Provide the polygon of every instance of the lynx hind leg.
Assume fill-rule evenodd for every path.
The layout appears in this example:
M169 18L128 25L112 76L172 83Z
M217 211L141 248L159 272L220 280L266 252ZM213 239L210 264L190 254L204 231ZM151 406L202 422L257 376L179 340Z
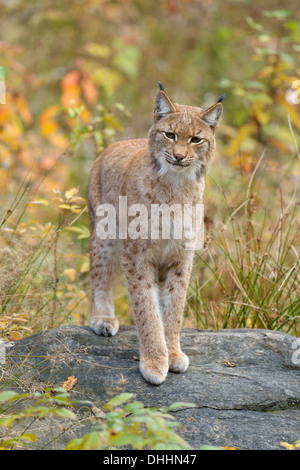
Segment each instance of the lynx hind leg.
M91 236L90 255L90 273L91 295L91 311L89 321L90 328L98 335L111 336L117 333L119 327L119 323L114 313L113 296L113 290L114 282L118 273L119 259L118 241L109 239L103 240L99 239L94 231Z
M186 371L189 365L189 360L185 353L181 351L180 340L180 331L182 323L185 303L188 285L192 268L193 258L193 254L192 252L185 256L182 256L182 260L173 264L168 271L164 285L162 289L162 295L164 299L165 308L163 312L164 331L169 354L169 370L173 372L181 373Z

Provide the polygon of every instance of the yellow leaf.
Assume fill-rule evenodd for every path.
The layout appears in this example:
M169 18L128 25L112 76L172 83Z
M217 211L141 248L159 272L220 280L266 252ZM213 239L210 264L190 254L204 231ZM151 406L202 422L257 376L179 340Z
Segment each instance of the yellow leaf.
M4 330L6 329L9 322L6 320L0 320L0 330Z
M279 442L279 444L288 450L297 450L297 446L292 444L290 444L286 442Z
M44 137L48 137L52 134L58 130L58 124L54 121L48 121L40 124L40 128L41 132Z
M84 273L88 272L90 268L90 264L88 259L86 259L82 264L80 268L80 272L83 273Z
M15 322L21 322L25 323L29 320L21 316L19 317L17 317L12 320Z
M67 204L62 204L58 206L60 207L59 208L70 210L70 207L72 207Z
M76 274L76 270L72 268L67 268L69 269L65 269L63 273L65 275L73 282L75 280Z
M269 115L268 115L264 109L264 105L262 102L258 101L254 103L253 104L251 108L251 112L256 118L261 125L264 125L268 123L270 119Z
M19 332L15 331L11 331L7 333L6 337L11 341L17 341L21 339L22 339L22 335Z
M49 202L45 199L37 199L39 200L30 201L29 205L30 204L37 204L49 206Z
M102 45L98 43L94 42L90 42L83 47L83 50L88 54L95 57L99 57L103 59L107 59L111 54L111 49L106 45Z
M283 107L288 115L290 116L290 119L293 125L295 125L299 130L300 128L300 116L299 114L296 106L292 104L288 103L284 96L278 96L277 99Z
M71 188L72 189L66 191L65 194L66 199L70 199L71 198L76 194L78 193L78 187L75 187Z
M61 204L59 207L59 208L69 210L74 213L76 213L76 214L81 212L83 210L80 207L80 206L64 204Z
M76 377L72 376L71 376L64 382L63 387L67 392L71 390L76 384L78 380Z
M244 140L256 132L256 127L254 123L248 123L250 124L246 124L239 129L236 136L231 139L230 143L228 148L227 148L225 153L229 156L239 151Z

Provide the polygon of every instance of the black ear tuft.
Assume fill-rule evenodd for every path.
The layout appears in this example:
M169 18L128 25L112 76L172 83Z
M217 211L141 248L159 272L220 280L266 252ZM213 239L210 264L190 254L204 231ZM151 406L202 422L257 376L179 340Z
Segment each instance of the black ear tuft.
M221 103L226 97L226 95L227 94L223 93L219 96L217 103Z
M164 91L164 87L161 81L158 80L158 85L160 90L163 91Z

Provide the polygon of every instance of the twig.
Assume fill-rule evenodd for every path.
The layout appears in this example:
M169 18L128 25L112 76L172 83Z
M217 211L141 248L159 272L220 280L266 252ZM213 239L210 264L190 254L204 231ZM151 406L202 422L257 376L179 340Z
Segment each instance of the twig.
M50 314L50 328L54 328L54 320L55 312L57 304L57 289L59 280L58 276L57 255L57 248L59 235L62 223L62 214L60 211L59 215L58 224L55 234L54 245L54 273L53 294L53 301L52 310Z
M289 128L293 138L296 150L297 155L300 161L300 153L297 141L292 127L291 122L290 116L288 113L288 122Z

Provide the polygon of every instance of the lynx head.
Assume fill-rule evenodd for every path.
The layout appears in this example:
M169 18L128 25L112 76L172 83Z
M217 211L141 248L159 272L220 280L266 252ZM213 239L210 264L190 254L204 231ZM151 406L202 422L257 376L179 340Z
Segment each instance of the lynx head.
M178 178L194 180L198 180L203 177L213 156L215 145L215 131L223 108L221 102L226 95L221 95L216 104L206 109L196 107L174 104L165 92L162 84L158 81L160 90L156 98L154 113L154 120L153 125L149 132L149 145L154 163L159 175L167 174L172 175L177 174Z

